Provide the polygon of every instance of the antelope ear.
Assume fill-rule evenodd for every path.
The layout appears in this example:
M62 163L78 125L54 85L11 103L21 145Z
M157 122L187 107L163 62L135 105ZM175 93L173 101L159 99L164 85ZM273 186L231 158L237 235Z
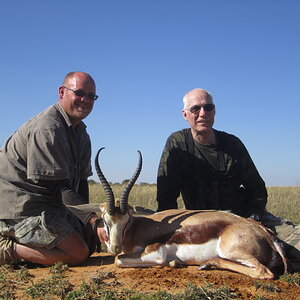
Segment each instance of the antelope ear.
M146 208L141 206L133 206L131 207L132 211L132 214L141 215L150 215L155 213L155 211Z

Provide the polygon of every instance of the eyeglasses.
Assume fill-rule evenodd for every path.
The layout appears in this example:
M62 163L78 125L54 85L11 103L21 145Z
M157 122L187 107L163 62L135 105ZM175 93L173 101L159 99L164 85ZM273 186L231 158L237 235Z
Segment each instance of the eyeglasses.
M97 100L98 96L93 93L87 93L83 90L82 89L74 90L65 86L62 86L66 89L71 91L77 96L82 98L87 97L87 98L89 101L93 101Z
M209 112L215 109L215 105L213 104L207 104L203 105L195 105L187 109L184 110L189 110L191 113L196 114L202 109L200 108L203 108L205 112Z

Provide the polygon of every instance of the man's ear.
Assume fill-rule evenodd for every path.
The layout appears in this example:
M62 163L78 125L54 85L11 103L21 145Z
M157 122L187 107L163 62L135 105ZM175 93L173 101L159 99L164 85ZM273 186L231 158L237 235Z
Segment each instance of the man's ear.
M186 110L182 110L182 115L185 120L187 120L187 115Z
M64 94L65 90L63 86L60 86L58 91L59 99L62 99Z

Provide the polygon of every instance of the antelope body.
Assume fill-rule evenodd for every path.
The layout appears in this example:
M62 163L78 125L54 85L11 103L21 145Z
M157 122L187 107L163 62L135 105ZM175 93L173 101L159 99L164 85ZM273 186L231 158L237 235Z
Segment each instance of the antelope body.
M95 211L103 220L108 237L107 248L109 252L116 256L115 262L118 267L147 267L161 265L168 265L172 267L179 265L199 265L201 269L208 269L212 267L234 271L259 279L272 279L276 275L287 271L286 260L282 248L272 233L254 220L244 218L225 211L184 210L174 209L151 214L140 207L133 207L127 204L129 193L141 170L142 160L140 152L140 156L138 168L126 187L120 201L115 201L112 191L99 166L98 155L103 148L98 151L95 161L97 173L107 195L108 203L79 205L78 208L88 211Z

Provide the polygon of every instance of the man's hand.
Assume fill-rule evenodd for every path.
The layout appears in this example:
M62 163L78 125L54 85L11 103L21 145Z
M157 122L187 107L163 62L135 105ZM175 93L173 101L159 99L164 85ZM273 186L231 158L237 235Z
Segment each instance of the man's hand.
M92 226L92 227L96 233L102 245L106 246L106 243L109 239L104 229L104 224L102 219L98 218L98 216L95 216L91 218L89 222Z
M104 245L106 248L106 242L109 240L107 235L104 229L103 223L102 221L102 226L100 225L98 225L96 229L97 235L102 245Z

